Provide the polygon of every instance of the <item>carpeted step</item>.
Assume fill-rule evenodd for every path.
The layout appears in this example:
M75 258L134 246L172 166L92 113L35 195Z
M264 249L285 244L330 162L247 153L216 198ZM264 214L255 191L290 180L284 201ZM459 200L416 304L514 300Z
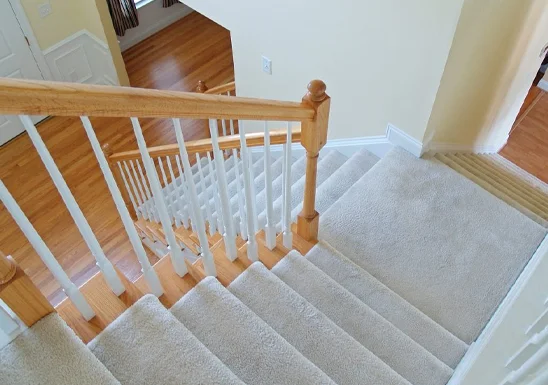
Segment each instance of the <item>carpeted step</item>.
M495 163L504 167L508 172L517 176L522 179L527 181L529 185L539 190L544 194L548 194L548 184L521 168L514 163L498 154L485 154L484 156L491 161Z
M53 313L47 316L25 331L9 344L0 350L0 383L4 385L70 385L74 384L85 385L108 385L121 384L86 347L82 342L57 314Z
M273 268L272 272L350 335L407 380L414 385L445 385L454 371L442 362L420 345L372 309L305 258L297 251L292 251Z
M468 344L476 339L546 234L546 230L468 179L440 163L430 160L419 159L397 147L390 152L357 182L328 210L323 214L320 223L320 237L440 325Z
M485 183L489 184L492 188L496 189L504 194L517 204L526 208L544 221L548 220L548 214L544 213L543 210L538 208L535 203L524 197L522 195L507 187L497 178L493 178L487 174L481 169L477 168L474 163L470 163L470 161L457 155L447 154L446 157L474 175Z
M320 241L305 257L335 281L384 318L451 368L455 368L462 358L468 347L464 342L460 340L380 282L366 271L354 263L324 242Z
M318 163L317 177L316 186L320 186L341 166L349 159L346 156L335 150L329 152L324 156L322 157ZM294 208L303 201L305 186L305 181L306 175L304 175L291 186L291 208ZM279 231L281 228L283 201L283 195L280 195L277 199L275 198L273 203L274 223ZM263 228L266 223L266 206L264 211L259 214L258 220L259 228Z
M170 310L199 340L243 381L248 384L335 384L330 378L301 354L267 324L226 289L214 277L207 277L183 297Z
M375 155L365 149L362 149L353 155L334 173L323 183L317 187L316 196L316 209L320 214L324 212L335 202L360 178L375 164L378 162L379 158ZM294 220L302 210L302 198L300 202L292 211L291 215Z
M457 154L457 156L467 159L481 169L491 177L497 179L502 184L513 191L529 200L546 213L548 210L548 196L542 193L538 190L532 187L526 182L519 178L510 174L506 173L502 167L498 167L485 159L485 157L478 154Z
M548 227L548 222L529 209L513 199L513 197L508 195L503 191L492 185L487 181L476 175L468 170L448 156L441 154L436 154L434 159L443 164L451 168L460 174L472 181L485 190L529 218L541 226Z
M262 263L256 262L231 283L229 290L287 341L338 384L410 384L387 365L339 327L320 311L313 307L309 302L294 291L265 267Z
M291 165L291 185L293 185L305 174L306 164L306 156L303 156ZM256 181L259 185L262 181L262 188L260 192L258 191L255 193L257 194L256 201L257 215L263 212L266 208L266 202L265 179L264 175L260 175ZM272 198L275 200L282 195L283 181L283 176L281 173L281 163L280 166L280 172L277 177L272 174ZM239 213L234 211L234 217L237 222L239 222ZM282 156L279 160L283 160ZM321 160L323 156L319 158Z
M244 384L237 377L164 307L154 295L145 295L111 324L89 344L89 348L122 384Z

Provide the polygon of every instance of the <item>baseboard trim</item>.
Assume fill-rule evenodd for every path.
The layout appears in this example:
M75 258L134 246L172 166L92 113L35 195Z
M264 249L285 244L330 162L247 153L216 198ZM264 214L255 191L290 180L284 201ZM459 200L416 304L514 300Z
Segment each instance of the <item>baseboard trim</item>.
M431 143L428 147L427 151L431 153L458 152L463 152L483 154L494 154L499 152L506 143L506 141L501 145L489 145L483 146L467 145L447 143Z
M452 377L446 385L460 385L465 379L475 363L493 337L496 331L510 311L513 304L519 296L543 259L548 255L548 235L541 243L536 251L496 311L476 341L472 344L459 364L456 368Z
M127 39L120 39L120 48L122 52L128 49L163 29L193 12L193 9L183 4L184 6L179 8L177 11L169 13L170 14L145 28L141 31ZM139 8L139 12L146 12L147 7L154 6L152 1L151 3Z

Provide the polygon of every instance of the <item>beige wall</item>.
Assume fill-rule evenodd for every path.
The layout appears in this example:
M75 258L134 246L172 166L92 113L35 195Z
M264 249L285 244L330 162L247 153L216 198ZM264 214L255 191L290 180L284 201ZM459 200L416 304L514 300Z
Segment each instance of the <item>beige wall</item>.
M426 140L430 138L436 143L498 147L503 144L540 64L539 52L548 38L548 33L544 34L536 28L546 0L513 0L487 1L465 0L462 13L438 94L425 136Z
M232 35L238 95L299 101L306 91L306 85L311 79L319 78L325 81L332 99L332 109L329 135L330 139L383 135L389 122L421 141L424 134L445 65L461 10L462 0L416 0L412 2L403 0L365 1L285 0L274 3L245 0L224 1L220 0L186 0L186 4L228 28ZM269 57L273 63L273 76L261 72L261 54Z
M44 0L20 0L39 44L41 49L44 50L83 29L87 30L103 41L107 42L94 0L49 0L53 12L45 18L40 17L38 11L38 6L44 2Z

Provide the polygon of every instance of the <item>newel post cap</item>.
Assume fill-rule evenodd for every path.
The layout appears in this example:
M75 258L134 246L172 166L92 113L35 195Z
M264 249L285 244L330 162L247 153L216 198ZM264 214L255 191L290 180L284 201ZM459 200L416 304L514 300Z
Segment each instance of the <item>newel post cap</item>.
M109 143L105 143L102 147L103 153L108 157L112 155L113 153L113 151L111 145Z
M308 91L304 98L305 99L311 102L320 102L326 99L328 96L326 93L326 84L321 80L315 79L310 82L307 87Z
M207 85L206 85L205 81L201 80L199 80L196 88L196 92L203 93L205 93L208 89Z

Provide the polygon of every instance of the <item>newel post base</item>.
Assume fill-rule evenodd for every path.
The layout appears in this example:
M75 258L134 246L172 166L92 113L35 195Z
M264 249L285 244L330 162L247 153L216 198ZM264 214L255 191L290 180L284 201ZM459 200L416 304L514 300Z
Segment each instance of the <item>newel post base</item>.
M301 144L306 150L307 161L306 166L305 188L303 202L303 208L297 219L297 234L306 240L314 242L318 240L319 220L319 214L315 208L315 202L317 178L317 166L319 153L327 141L328 124L330 108L330 98L326 93L326 84L320 80L312 80L308 86L308 91L301 102L315 109L316 114L313 121L303 121L301 127Z

